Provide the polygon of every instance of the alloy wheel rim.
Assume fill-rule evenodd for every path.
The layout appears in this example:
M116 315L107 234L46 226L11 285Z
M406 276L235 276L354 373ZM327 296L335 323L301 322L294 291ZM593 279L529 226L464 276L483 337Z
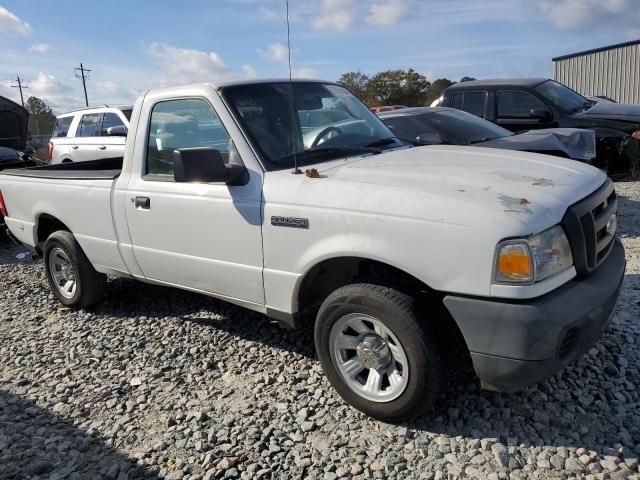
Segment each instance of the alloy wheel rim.
M60 247L56 247L51 250L49 256L48 265L51 276L60 294L66 298L73 298L76 292L77 284L75 272L72 264L67 254Z
M397 337L383 322L369 315L358 313L344 315L333 326L330 335L330 352L332 360L345 384L355 393L369 401L378 402L389 402L399 397L407 387L410 372L406 352Z

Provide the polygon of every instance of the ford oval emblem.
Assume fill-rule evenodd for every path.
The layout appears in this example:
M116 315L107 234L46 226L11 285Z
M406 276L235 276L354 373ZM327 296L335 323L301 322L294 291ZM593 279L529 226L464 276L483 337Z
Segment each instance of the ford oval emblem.
M607 234L612 236L615 234L617 227L617 217L615 213L612 213L609 218L606 225L606 230Z

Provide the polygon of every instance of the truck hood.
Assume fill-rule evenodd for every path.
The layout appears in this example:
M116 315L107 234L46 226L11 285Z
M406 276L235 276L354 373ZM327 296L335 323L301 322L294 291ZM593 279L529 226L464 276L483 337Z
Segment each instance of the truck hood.
M551 151L557 151L565 153L571 159L586 161L591 161L596 155L595 134L592 130L569 128L553 128L549 129L532 130L475 144L475 146L540 152Z
M573 115L574 118L599 119L606 119L630 122L640 124L640 105L636 105L608 102L597 102L590 108L582 112Z
M14 102L4 97L0 96L0 147L4 147L22 151L26 148L27 134L27 130L29 114L26 109Z
M340 205L341 188L323 190L322 204L328 206L335 203L338 208L359 209L382 214L397 215L460 225L476 225L491 222L519 224L518 234L535 233L560 221L568 207L596 190L606 180L606 175L597 169L580 162L545 155L503 150L456 146L425 146L391 151L386 153L316 165L320 175L319 179L306 178L305 183L328 187L327 183L344 183L351 199L356 183L362 186L356 205Z

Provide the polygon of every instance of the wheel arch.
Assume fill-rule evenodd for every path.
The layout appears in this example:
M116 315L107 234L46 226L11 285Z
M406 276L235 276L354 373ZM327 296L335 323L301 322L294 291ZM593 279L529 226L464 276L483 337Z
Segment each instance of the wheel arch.
M41 246L52 233L61 230L67 231L72 233L71 229L63 222L55 216L44 212L37 215L35 229L35 244L39 254L43 253L42 252Z
M340 256L322 260L310 267L300 280L294 293L294 309L299 326L313 324L318 309L331 292L343 286L353 283L370 283L393 288L414 298L423 320L428 318L435 333L443 341L455 348L460 346L468 353L467 343L459 327L443 303L446 293L434 289L415 276L392 264L362 256Z
M365 281L393 287L409 295L415 295L420 292L436 293L429 285L407 272L389 263L362 256L349 256L330 257L320 261L311 266L301 278L294 293L294 304L300 313L307 310L317 308L330 293L339 287L352 283Z

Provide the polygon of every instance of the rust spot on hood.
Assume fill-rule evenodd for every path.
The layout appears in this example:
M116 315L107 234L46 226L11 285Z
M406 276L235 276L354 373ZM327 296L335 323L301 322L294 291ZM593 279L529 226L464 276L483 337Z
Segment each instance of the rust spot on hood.
M532 214L533 210L528 207L531 203L528 199L524 198L511 197L506 195L498 194L497 197L503 207L505 207L504 211L514 213L521 213Z

